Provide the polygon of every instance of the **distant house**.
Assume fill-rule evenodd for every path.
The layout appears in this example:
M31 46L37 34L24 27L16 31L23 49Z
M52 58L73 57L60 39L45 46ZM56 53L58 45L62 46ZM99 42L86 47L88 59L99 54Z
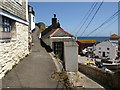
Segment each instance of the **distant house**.
M111 35L110 36L110 42L118 44L118 39L119 41L120 36L116 35L117 34L113 34Z
M28 4L27 0L23 0L25 1L23 3L22 0L5 0L7 1L2 0L1 2L0 0L0 78L2 78L8 70L12 69L13 65L17 64L20 60L20 59L24 58L28 53L29 55L28 44L28 24L29 26L28 19Z
M59 55L60 59L64 62L65 69L68 71L77 71L78 67L76 66L78 66L77 45L77 44L74 39L75 37L63 29L61 27L59 21L57 23L57 19L55 14L54 13L54 18L52 18L52 25L51 25L42 32L41 33L41 40L46 44L42 45L45 46L49 48L57 55Z
M77 42L79 46L78 51L79 54L83 54L82 50L83 50L88 47L90 47L98 43L100 43L96 40L78 40L75 42Z
M93 51L94 53L94 46L90 47L88 47L82 50L83 55L90 57L93 57L94 56Z
M30 32L34 30L35 28L35 13L33 9L34 8L29 5L28 7L29 19L29 26Z
M112 59L116 59L118 56L118 51L117 53L118 49L118 44L113 43L109 41L104 41L100 43L95 46L95 51L94 52L95 56L98 56L100 58L105 58Z

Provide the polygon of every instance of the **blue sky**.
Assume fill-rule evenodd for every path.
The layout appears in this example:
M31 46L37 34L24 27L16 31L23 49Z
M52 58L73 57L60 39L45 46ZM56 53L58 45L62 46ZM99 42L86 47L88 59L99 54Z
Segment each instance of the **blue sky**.
M34 9L36 16L36 22L44 22L46 25L47 26L51 25L51 19L53 16L53 14L56 14L61 24L61 27L65 30L69 32L75 36L78 29L79 31L79 33L77 33L77 35L81 35L81 34L88 23L87 22L83 28L84 29L79 30L79 29L81 24L80 23L83 18L93 3L94 2L30 2L29 5L31 5ZM97 14L96 16L86 31L83 35L84 36L85 36L90 33L90 32L96 28L112 15L118 10L118 6L117 8L118 3L116 2L104 2ZM117 34L118 32L118 22L116 21L115 23L111 24L115 19L113 20L98 30L89 36L109 36L111 32ZM98 6L100 3L99 1ZM88 22L90 20L89 18ZM95 11L94 12L95 14Z

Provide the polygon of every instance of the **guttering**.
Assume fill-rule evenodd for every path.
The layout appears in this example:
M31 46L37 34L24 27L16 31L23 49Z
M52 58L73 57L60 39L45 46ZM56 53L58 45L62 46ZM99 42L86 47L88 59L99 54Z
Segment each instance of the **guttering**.
M71 37L50 37L53 38L73 38Z
M0 10L0 15L2 15L14 20L24 24L29 25L29 22L25 20L19 18L5 11L1 9Z

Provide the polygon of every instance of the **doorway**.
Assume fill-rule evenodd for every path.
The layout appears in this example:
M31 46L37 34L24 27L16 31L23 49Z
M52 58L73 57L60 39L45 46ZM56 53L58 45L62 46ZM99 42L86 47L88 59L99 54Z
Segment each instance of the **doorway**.
M102 56L105 57L105 53L104 51Z
M53 42L53 48L54 54L58 55L60 60L64 61L64 43L62 42Z

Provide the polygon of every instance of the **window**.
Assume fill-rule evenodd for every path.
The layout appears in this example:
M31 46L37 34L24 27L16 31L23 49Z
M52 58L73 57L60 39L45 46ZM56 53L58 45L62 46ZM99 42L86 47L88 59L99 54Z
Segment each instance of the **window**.
M15 21L9 18L4 16L0 16L1 17L0 24L1 22L0 29L0 40L3 40L6 39L4 40L9 39L15 39L16 37L16 32Z
M33 18L33 22L35 22L34 16Z
M101 51L98 52L101 53Z
M107 48L107 50L110 50L110 48Z
M99 47L99 50L101 50L101 47Z
M12 28L11 25L12 21L11 23L11 19L8 18L3 16L3 32L10 32Z
M109 52L106 53L109 54Z

